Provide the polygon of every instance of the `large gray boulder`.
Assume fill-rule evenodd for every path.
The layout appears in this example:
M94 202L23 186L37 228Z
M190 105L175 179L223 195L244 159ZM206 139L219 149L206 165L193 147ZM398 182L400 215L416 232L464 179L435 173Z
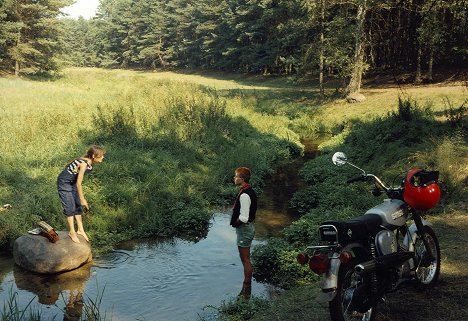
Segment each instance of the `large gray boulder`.
M16 264L25 269L33 272L47 274L53 274L73 270L92 260L91 246L82 236L78 235L80 243L76 243L72 241L67 232L63 231L56 231L60 238L57 242L52 243L45 237L38 235L26 234L15 240L13 250L14 259Z

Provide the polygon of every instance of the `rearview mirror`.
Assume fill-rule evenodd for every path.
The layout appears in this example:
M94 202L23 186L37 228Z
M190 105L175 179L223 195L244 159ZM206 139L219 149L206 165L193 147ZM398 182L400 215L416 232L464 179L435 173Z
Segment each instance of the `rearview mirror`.
M333 154L332 159L333 164L337 166L341 166L347 163L347 159L346 155L342 152L337 152Z

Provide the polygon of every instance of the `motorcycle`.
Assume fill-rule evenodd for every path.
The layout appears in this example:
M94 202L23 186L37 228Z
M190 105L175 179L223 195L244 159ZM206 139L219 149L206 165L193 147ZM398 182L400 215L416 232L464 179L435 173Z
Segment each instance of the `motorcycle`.
M332 321L371 321L375 319L379 302L383 301L385 294L395 290L408 281L413 281L421 287L431 287L437 282L440 271L440 249L437 237L430 223L422 219L422 212L432 208L439 202L440 192L437 184L439 171L427 171L417 168L409 170L399 187L389 187L378 177L349 162L345 154L337 151L332 158L334 165L339 166L347 164L361 171L359 175L348 180L347 183L359 182L374 182L373 196L378 196L385 192L388 198L378 205L368 210L364 215L343 221L324 221L319 228L320 245L310 246L297 256L297 261L301 264L308 264L310 269L315 273L322 276L321 292L316 299L320 302L328 304ZM410 218L415 222L408 226L407 222Z

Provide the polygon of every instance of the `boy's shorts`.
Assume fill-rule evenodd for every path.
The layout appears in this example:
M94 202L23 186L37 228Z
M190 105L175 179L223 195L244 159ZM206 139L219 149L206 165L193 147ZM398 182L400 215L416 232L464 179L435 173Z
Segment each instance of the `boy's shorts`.
M60 190L58 191L61 202L63 209L63 214L67 216L73 216L76 214L81 215L83 210L81 204L78 194L76 190L68 191Z
M237 246L240 247L250 247L255 233L255 226L254 222L250 222L250 223L240 225L240 226L236 228L237 242Z

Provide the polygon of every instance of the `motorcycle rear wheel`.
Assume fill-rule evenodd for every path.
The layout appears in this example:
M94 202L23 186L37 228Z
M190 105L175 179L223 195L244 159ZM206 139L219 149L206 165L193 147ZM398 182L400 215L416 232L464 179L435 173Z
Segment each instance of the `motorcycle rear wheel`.
M355 266L365 261L366 260L353 260L348 264L340 266L338 278L337 292L335 298L329 303L329 308L332 321L374 321L377 313L376 305L363 313L353 310L349 310L353 296L358 288L364 284L364 279L353 270Z
M426 248L422 239L418 236L414 245L415 253L416 278L420 287L431 287L437 282L440 272L440 248L438 240L432 228L428 226L424 226L424 232L428 242L430 249L429 249L432 254L432 258L428 253Z

